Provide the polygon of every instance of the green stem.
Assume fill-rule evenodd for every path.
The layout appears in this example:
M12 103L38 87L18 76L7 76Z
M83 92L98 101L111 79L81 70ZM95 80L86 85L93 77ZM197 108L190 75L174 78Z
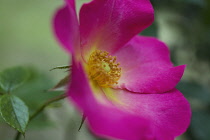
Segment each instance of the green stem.
M16 134L15 140L19 140L21 136L21 134L18 130Z
M66 94L61 94L63 95L60 95L51 99L46 102L36 111L30 116L29 121L33 120L35 117L45 109L45 107L52 103L60 100L66 98Z
M66 94L61 94L63 95L60 95L51 99L50 99L47 101L34 112L29 118L29 122L32 120L45 109L48 105L52 103L63 99L67 97ZM21 136L21 133L18 131L16 135L15 140L19 140Z

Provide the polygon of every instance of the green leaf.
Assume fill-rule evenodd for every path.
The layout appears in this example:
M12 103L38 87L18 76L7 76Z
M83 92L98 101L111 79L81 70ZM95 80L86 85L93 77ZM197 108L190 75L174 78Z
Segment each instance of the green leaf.
M28 80L22 87L15 90L15 95L21 98L28 106L31 113L38 109L42 103L43 104L47 100L51 98L61 94L63 92L58 91L48 92L47 90L53 87L54 84L52 78L51 78L46 74L43 72L38 71L32 67L33 68L29 68L30 73L30 77Z
M15 90L15 95L21 98L28 106L30 114L34 113L40 106L41 105L48 100L63 93L63 92L58 91L48 92L47 90L53 87L56 82L47 74L49 73L42 72L33 67L28 67L29 73L30 71L30 76L26 83L25 83L19 88ZM30 122L27 128L28 129L44 129L48 127L52 127L53 122L50 121L49 116L44 113L39 115L36 118Z
M4 91L8 93L17 88L21 85L29 78L29 74L27 69L22 67L13 67L15 68L10 68L5 70L0 73L0 86Z
M0 85L0 95L3 95L4 93L4 91L1 87Z
M28 108L23 101L19 98L13 95L6 94L2 96L0 100L0 112L2 116L3 119L11 126L23 134L25 133L26 129L29 119L29 113Z

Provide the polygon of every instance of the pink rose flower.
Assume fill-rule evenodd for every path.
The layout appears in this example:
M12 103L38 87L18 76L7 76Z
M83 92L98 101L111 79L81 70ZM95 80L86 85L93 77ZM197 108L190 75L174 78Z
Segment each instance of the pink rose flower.
M71 80L68 91L69 98L82 113L86 116L87 122L91 130L99 136L111 139L136 140L171 140L185 132L190 122L191 112L189 103L179 91L175 87L182 77L186 65L183 65L174 67L170 59L169 51L166 45L162 42L155 38L151 37L138 36L138 33L150 26L154 18L154 10L149 0L94 0L91 2L83 5L80 11L78 20L75 9L75 4L74 0L66 0L64 7L58 10L54 18L53 25L55 34L58 40L61 44L72 57L72 67Z

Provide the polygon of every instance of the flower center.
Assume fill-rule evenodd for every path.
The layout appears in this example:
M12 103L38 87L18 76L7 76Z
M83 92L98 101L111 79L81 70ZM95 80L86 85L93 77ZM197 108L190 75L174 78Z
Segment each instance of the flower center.
M97 51L92 52L90 56L87 65L88 63L88 73L90 78L98 83L99 86L106 87L112 87L113 85L119 83L116 81L118 81L121 75L121 68L118 66L121 64L117 63L116 62L116 56L110 56L108 52L99 50L95 50Z

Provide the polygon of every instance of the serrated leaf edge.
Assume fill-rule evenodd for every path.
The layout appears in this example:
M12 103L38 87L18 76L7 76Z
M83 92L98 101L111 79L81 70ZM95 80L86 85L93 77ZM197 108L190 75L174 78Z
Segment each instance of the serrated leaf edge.
M25 131L22 131L14 126L15 125L10 124L9 121L6 120L2 113L1 108L0 106L0 113L4 121L10 126L17 130L24 135L25 135L25 134L26 129L25 130ZM25 105L25 101L24 103L19 97L13 95L9 95L15 97L16 97L21 100L23 103L27 108L28 111L28 108L26 104ZM28 122L29 124L29 118L26 124L26 128L27 128ZM16 112L15 114L15 116L19 123L19 120L17 119ZM19 124L18 122L18 124L20 127L21 128L22 128ZM28 114L28 119L29 117L29 112ZM0 100L1 102L1 97ZM12 105L13 107L13 102ZM15 112L14 110L13 111Z

